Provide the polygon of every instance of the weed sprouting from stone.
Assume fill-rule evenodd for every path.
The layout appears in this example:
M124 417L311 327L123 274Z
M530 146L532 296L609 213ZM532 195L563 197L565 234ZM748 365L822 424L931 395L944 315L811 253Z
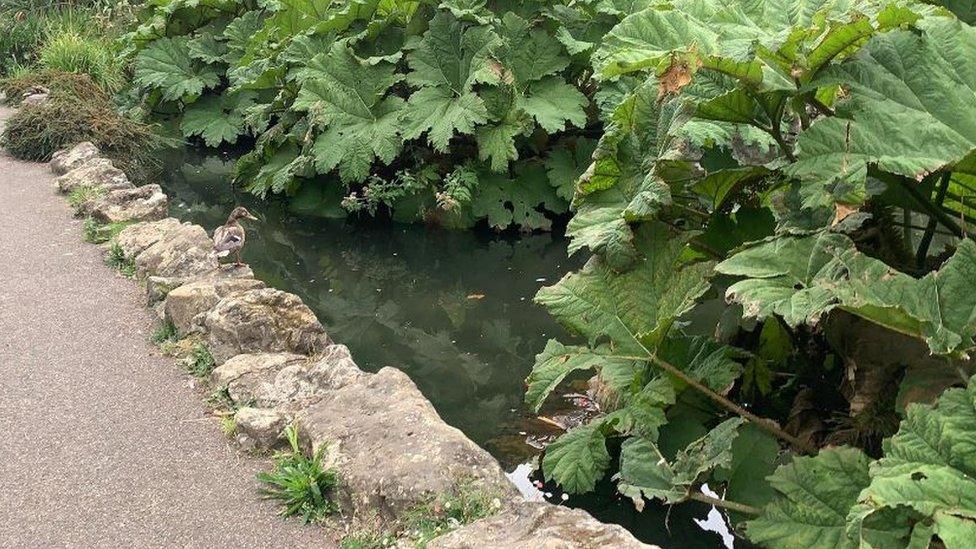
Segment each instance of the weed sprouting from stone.
M235 418L233 415L225 415L220 418L220 426L222 431L225 436L229 438L233 438L236 434L237 430L237 426Z
M205 405L215 412L235 412L239 406L234 402L230 395L229 391L226 387L222 387L211 392L203 401Z
M307 523L318 523L340 509L334 499L334 491L340 482L336 469L323 468L324 447L319 448L311 458L302 453L298 444L298 431L293 425L284 430L291 449L274 455L275 466L271 472L257 474L257 479L265 485L260 491L264 498L276 500L284 506L280 514L284 516L299 516Z
M95 200L105 195L105 191L101 187L81 186L77 186L68 193L66 199L69 204L78 211L88 202Z
M174 324L168 320L162 323L154 332L151 337L152 342L157 345L162 345L168 342L175 341L178 337L178 332Z
M453 493L441 494L425 504L419 505L405 512L401 519L403 536L414 541L416 547L425 548L428 542L457 528L493 514L501 508L501 500L473 487L470 482L459 483L457 491Z
M339 545L339 549L381 549L395 546L397 541L395 536L391 534L365 530L347 536L342 539Z
M123 229L132 223L126 222L120 222L105 224L100 224L91 217L86 217L84 224L84 240L89 243L96 244L101 244L109 241L115 238Z
M185 360L184 365L187 372L192 375L199 378L204 378L210 375L215 366L215 361L209 349L203 343L198 343L193 349L189 356Z
M109 266L117 269L122 276L129 278L134 276L136 271L134 262L126 256L121 246L117 242L113 242L105 258L105 263Z
M425 548L430 541L462 526L497 513L501 510L502 504L500 498L475 487L470 480L460 480L457 484L457 490L452 493L441 494L404 512L399 518L395 526L388 530L382 531L367 529L358 531L343 538L340 544L340 549L381 549L389 546Z

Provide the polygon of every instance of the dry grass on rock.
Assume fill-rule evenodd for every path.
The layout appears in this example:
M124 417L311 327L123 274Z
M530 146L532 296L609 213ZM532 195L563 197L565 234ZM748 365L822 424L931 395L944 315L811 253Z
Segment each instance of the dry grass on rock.
M146 181L159 166L154 154L166 141L154 133L151 126L127 118L116 111L110 98L86 76L54 71L42 71L5 80L0 88L11 98L20 97L30 86L42 86L50 90L49 98L42 103L24 106L7 121L0 142L12 155L21 159L44 162L49 161L54 152L82 141L91 141L134 181Z

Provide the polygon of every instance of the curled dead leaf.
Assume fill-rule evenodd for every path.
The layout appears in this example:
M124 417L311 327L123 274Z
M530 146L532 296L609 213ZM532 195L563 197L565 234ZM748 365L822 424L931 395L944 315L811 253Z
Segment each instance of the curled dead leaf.
M659 77L659 86L658 101L669 95L678 93L692 81L693 69L688 59L672 56L670 65Z
M833 220L831 224L832 227L836 225L852 214L858 211L858 208L854 206L838 203L835 208L835 215Z

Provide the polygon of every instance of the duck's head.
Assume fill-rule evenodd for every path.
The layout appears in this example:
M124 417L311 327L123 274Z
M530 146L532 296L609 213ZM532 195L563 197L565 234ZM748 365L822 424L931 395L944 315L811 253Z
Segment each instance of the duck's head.
M240 219L259 220L255 216L250 213L246 208L242 206L237 206L231 213L228 219L228 222L232 222L236 221Z

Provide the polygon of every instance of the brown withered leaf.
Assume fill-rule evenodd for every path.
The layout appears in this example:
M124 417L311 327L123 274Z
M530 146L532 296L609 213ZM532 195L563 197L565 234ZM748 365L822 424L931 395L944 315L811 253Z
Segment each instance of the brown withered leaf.
M489 70L501 81L506 84L512 84L514 81L514 75L496 60L489 60Z
M838 203L837 203L835 207L835 215L833 220L831 224L832 227L836 225L852 214L857 212L858 208L854 206Z
M659 78L659 86L658 101L669 95L678 93L692 81L692 71L687 61L673 58L670 65Z

